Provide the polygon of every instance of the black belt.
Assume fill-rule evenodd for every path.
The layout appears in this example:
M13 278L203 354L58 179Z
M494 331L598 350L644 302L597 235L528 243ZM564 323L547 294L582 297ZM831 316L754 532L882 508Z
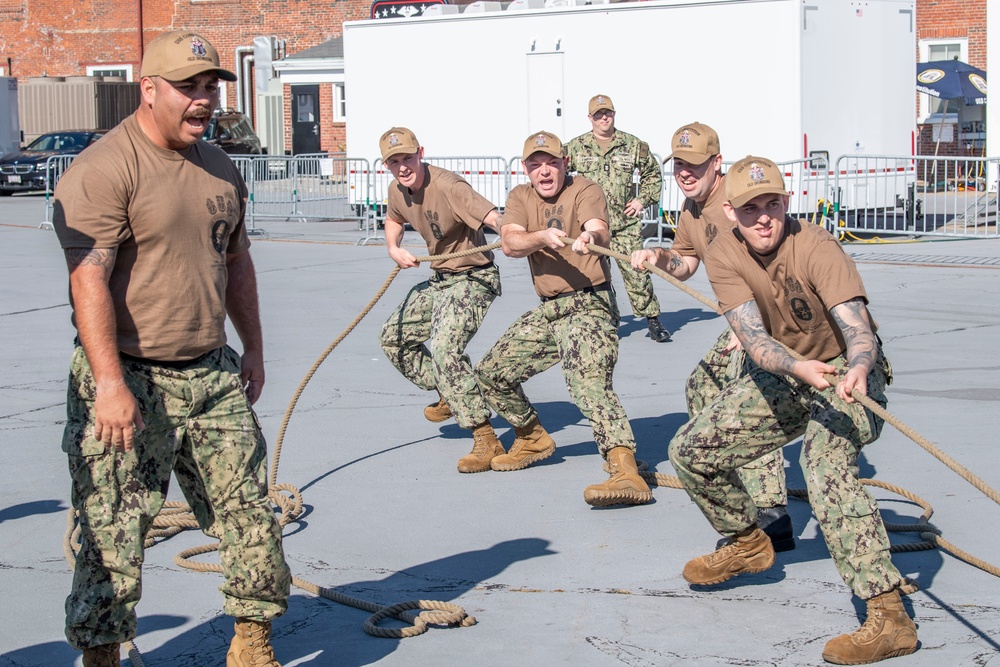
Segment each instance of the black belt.
M172 369L182 369L200 362L215 350L212 350L192 359L184 360L157 360L137 357L120 351L120 357L124 360L151 366L155 366L164 367Z
M462 271L456 272L447 272L435 271L433 278L439 281L449 277L456 276L469 275L481 271L493 268L495 267L495 263L491 261L491 262Z
M611 290L611 283L604 283L599 285L586 287L570 292L563 293L551 296L542 296L540 301L546 302L581 293L594 293L607 291Z

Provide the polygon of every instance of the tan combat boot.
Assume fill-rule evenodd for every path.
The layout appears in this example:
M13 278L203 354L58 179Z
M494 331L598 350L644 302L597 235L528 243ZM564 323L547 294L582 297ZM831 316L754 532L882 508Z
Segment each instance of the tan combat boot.
M120 643L114 643L83 649L83 667L120 667Z
M441 396L439 391L439 400L435 403L428 405L424 410L424 415L426 419L432 422L441 422L450 418L453 414L445 399Z
M473 429L474 444L471 453L460 459L457 465L458 471L462 473L476 473L491 470L491 461L497 456L504 454L505 450L497 438L492 426L487 422Z
M824 660L831 663L843 665L867 664L889 658L911 654L917 650L917 638L916 627L903 606L898 588L867 600L868 615L863 625L853 633L838 636L827 642L822 654Z
M536 417L524 427L515 427L515 432L517 436L508 453L497 456L491 460L491 468L496 471L511 471L523 469L536 462L546 459L554 453L556 446L554 441L541 425Z
M754 523L750 528L735 536L723 546L712 553L693 559L686 564L682 573L685 580L692 584L701 585L714 585L725 581L737 575L745 573L758 573L771 567L775 560L775 554L770 538Z
M652 493L647 484L639 474L633 451L626 447L614 447L608 453L605 468L611 475L604 483L588 486L584 492L584 499L587 504L598 507L622 504L637 505L652 502Z
M235 633L226 657L226 667L282 667L276 660L270 643L271 625L270 621L257 621L245 618L238 618L235 624Z

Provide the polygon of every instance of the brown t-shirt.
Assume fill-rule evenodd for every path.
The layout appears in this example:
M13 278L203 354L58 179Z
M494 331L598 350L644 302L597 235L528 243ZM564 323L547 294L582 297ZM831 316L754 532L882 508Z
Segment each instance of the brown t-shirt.
M501 225L516 224L531 232L553 227L561 228L570 238L576 238L584 231L583 224L594 218L607 222L608 214L604 193L594 181L581 176L567 177L565 187L554 198L542 199L530 184L519 185L512 189L508 197ZM536 291L540 297L550 297L610 282L610 271L606 257L596 254L578 255L567 245L557 251L546 247L527 255Z
M56 186L53 224L62 248L118 248L109 286L114 305L119 351L147 359L179 361L193 358L225 344L225 294L228 277L226 254L246 251L250 245L244 225L247 187L230 158L219 149L201 141L181 152L162 149L148 140L133 114L75 159Z
M387 218L401 224L408 223L426 240L429 255L448 254L486 245L483 220L496 207L455 173L435 166L422 164L426 171L425 184L414 194L394 180L389 187ZM493 252L487 252L451 259L434 261L430 267L436 271L458 272L487 264L493 260Z
M786 237L777 250L769 256L762 257L753 252L742 239L737 228L721 235L712 243L705 261L706 271L724 313L753 299L761 312L766 329L772 337L806 358L828 361L845 352L846 346L841 332L830 312L830 308L855 298L862 298L867 303L865 288L853 260L847 256L837 241L823 227L786 217Z
M722 233L727 232L736 225L726 215L722 206L725 201L725 177L723 176L704 204L698 204L689 198L685 199L684 206L679 216L674 241L671 248L682 256L694 256L703 261L712 242Z

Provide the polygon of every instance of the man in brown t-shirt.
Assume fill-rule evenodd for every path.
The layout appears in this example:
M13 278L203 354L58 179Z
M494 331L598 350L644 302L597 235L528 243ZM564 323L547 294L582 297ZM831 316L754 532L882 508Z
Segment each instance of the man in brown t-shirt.
M726 176L722 174L722 158L719 138L714 129L696 121L678 128L671 140L672 151L666 160L673 160L673 176L685 199L678 221L674 242L670 248L643 249L633 252L632 267L643 272L647 261L682 281L691 277L704 259L712 242L720 235L730 231L734 225L724 212ZM795 549L793 529L787 510L787 493L782 453L778 450L738 469L740 477L758 509L758 523L771 539L777 552ZM731 379L742 371L743 354L731 329L727 327L690 375L685 386L689 417L693 417L718 394Z
M492 458L505 452L490 423L491 410L482 397L466 349L481 324L493 300L501 294L500 275L490 250L431 262L432 277L413 287L382 328L379 344L394 366L409 380L422 389L439 391L439 401L424 408L425 418L436 423L454 416L460 427L473 431L473 450L456 464L461 473L489 471ZM455 173L423 162L424 150L411 130L397 126L384 132L379 142L383 162L396 179L389 186L385 233L389 256L403 269L419 266L413 254L401 245L407 223L425 240L430 256L453 254L487 245L483 225L495 229L500 216L495 206Z
M854 390L885 406L884 387L892 377L868 309L865 289L854 263L825 228L787 217L788 197L781 171L770 159L749 156L735 163L727 174L725 214L736 226L713 241L704 263L721 308L750 359L747 372L729 383L712 401L679 431L669 446L670 460L686 490L715 528L730 540L713 553L690 560L682 576L694 585L715 585L739 574L762 572L776 561L769 537L758 527L756 506L734 473L736 469L802 436L801 461L809 498L834 563L845 582L868 607L867 620L859 630L828 640L822 658L837 664L864 664L916 651L917 632L900 599L901 575L892 563L888 538L875 501L858 480L858 459L862 447L878 438L883 421L851 396Z
M140 72L141 103L137 111L76 158L56 187L54 226L67 260L77 344L72 361L63 449L68 453L73 502L82 530L71 592L66 601L66 636L72 646L84 652L83 665L119 665L120 643L134 639L145 541L174 474L203 531L219 539L226 613L238 619L226 660L227 667L278 666L270 642L271 620L285 612L291 577L283 555L280 529L268 499L265 443L252 408L264 385L263 347L254 268L244 223L247 188L227 154L200 140L219 99L219 78L236 81L235 75L220 67L217 51L204 37L183 29L160 35L147 45ZM228 314L243 345L242 356L226 345L225 319Z
M598 184L584 177L568 177L566 154L558 137L545 131L532 134L523 145L523 165L531 183L517 186L510 192L499 229L505 255L528 258L535 289L542 303L516 320L475 367L484 396L491 406L514 427L517 436L509 452L492 459L492 470L507 471L519 470L553 455L556 443L539 423L538 414L523 392L522 382L560 362L571 397L592 424L595 441L611 475L606 482L585 488L584 501L593 506L649 503L653 495L638 472L634 456L635 441L627 416L613 388L612 379L617 358L619 313L611 284L607 258L590 252L589 244L607 247L610 238L605 197ZM570 248L563 239L575 239Z

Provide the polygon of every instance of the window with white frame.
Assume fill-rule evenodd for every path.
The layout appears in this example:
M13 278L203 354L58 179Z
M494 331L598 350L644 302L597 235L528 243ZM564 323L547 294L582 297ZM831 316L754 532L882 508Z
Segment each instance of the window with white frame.
M930 39L920 40L919 46L920 52L920 62L925 62L957 59L964 62L968 62L968 38L951 38L949 39ZM941 114L944 110L947 101L924 94L919 94L919 122L925 123L942 121ZM947 107L947 116L956 115L952 122L957 122L957 111L954 101Z
M332 119L336 122L342 122L346 121L346 103L345 84L341 83L335 83L333 87L334 96L333 113L334 118Z
M125 81L132 81L132 65L116 64L102 64L98 65L91 65L87 66L87 76L99 76L103 77L116 76L124 77Z

